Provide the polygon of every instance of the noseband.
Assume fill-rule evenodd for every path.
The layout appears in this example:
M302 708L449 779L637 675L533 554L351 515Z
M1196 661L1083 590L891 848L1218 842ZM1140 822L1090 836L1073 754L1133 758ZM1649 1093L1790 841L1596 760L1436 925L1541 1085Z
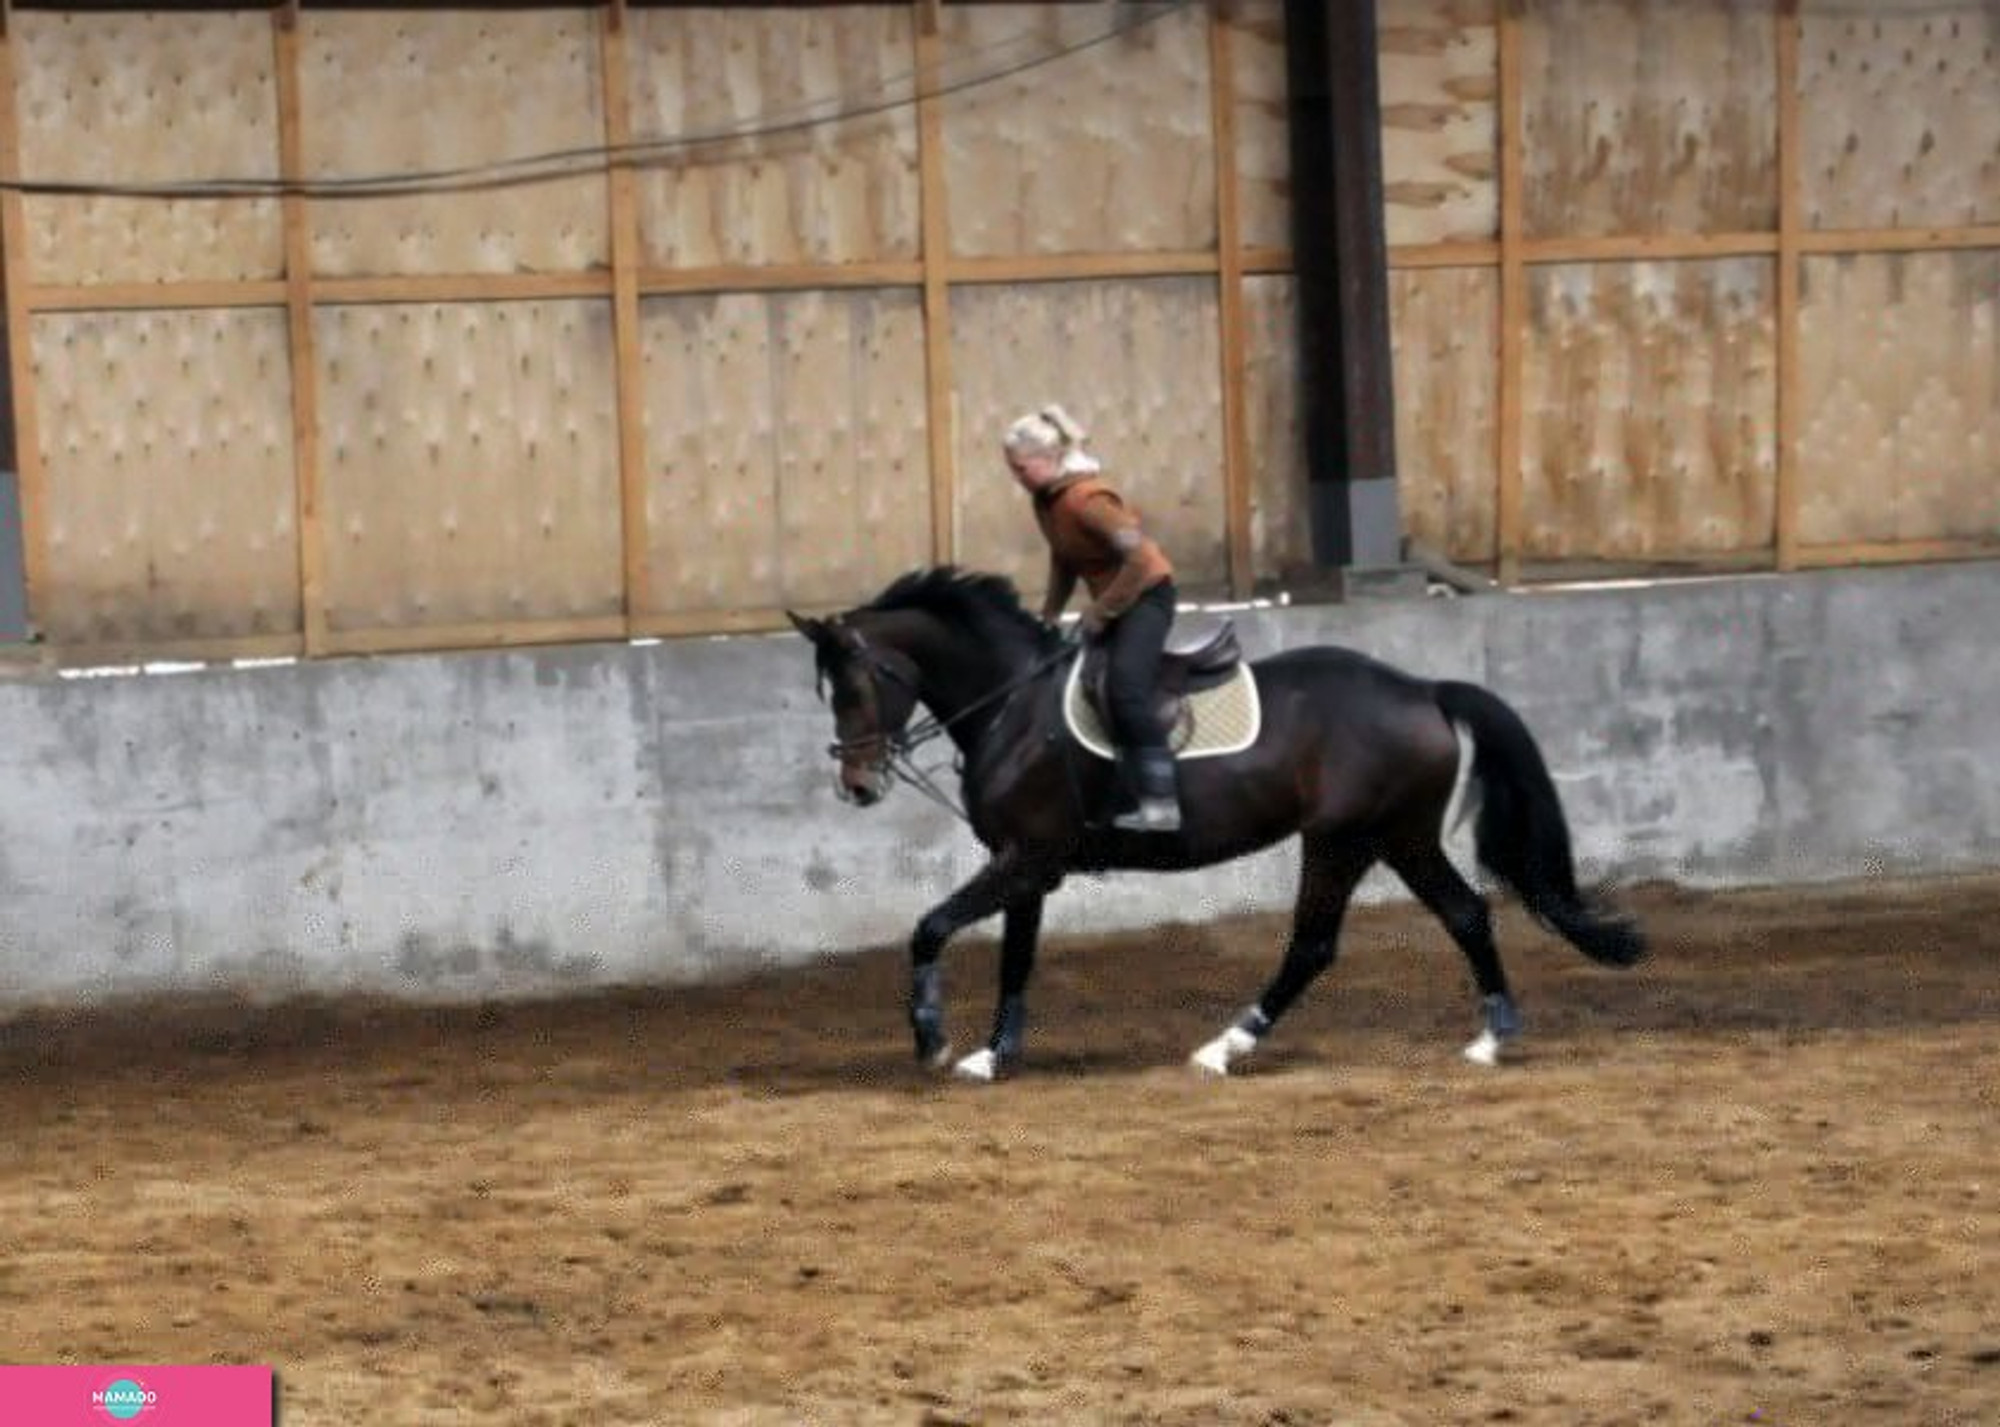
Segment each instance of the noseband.
M889 766L894 758L906 755L913 747L942 730L942 724L934 728L915 731L920 737L907 727L888 733L878 731L859 738L836 741L828 745L828 753L839 760L866 749L880 749L881 755L872 766L879 769ZM873 649L858 630L854 630L855 655L860 658L876 681L876 705L879 725L880 698L879 685L882 678L886 678L904 688L910 694L913 711L917 706L918 686L914 678L891 665Z

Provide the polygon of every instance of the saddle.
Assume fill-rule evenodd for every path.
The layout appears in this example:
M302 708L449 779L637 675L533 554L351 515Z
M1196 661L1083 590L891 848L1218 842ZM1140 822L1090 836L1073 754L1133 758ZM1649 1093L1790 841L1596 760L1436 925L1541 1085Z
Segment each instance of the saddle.
M1155 710L1163 727L1174 730L1180 722L1184 701L1192 695L1221 686L1235 676L1242 662L1242 653L1233 622L1226 619L1212 631L1190 634L1174 631L1162 656L1155 688ZM1108 697L1108 651L1102 643L1085 644L1079 682L1086 699L1104 727L1111 728Z

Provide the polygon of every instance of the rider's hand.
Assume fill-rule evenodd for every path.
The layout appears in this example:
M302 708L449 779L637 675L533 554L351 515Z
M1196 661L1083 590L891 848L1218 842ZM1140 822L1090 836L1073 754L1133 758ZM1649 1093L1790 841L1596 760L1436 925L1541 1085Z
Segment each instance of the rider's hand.
M1110 621L1101 608L1095 603L1084 608L1079 620L1079 626L1082 636L1087 639L1098 639L1105 633Z

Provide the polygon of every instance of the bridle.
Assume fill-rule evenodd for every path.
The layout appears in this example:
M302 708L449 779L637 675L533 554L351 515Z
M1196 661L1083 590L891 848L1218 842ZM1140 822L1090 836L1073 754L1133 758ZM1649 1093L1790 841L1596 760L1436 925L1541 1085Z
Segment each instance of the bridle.
M996 703L1003 707L1022 689L1074 653L1077 646L1068 641L1001 686L984 694L943 719L930 715L890 732L877 731L859 738L833 741L827 752L846 766L852 756L872 751L877 755L867 767L911 786L964 821L971 821L965 811L938 782L935 775L944 765L923 768L915 762L915 752L973 714ZM907 673L889 661L891 656L908 664L908 659L892 650L878 651L857 628L849 627L853 642L849 657L859 659L876 681L876 706L879 725L880 682L884 677L909 693L913 712L921 704L921 689L914 667ZM963 773L962 756L954 754L950 766L954 776Z

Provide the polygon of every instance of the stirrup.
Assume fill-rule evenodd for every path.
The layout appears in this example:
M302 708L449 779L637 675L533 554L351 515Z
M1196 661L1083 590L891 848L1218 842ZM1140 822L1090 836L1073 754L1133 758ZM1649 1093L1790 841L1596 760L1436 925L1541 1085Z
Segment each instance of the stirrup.
M1177 800L1166 798L1142 798L1135 810L1118 815L1113 821L1113 826L1121 830L1145 833L1178 833L1182 826L1181 811Z

